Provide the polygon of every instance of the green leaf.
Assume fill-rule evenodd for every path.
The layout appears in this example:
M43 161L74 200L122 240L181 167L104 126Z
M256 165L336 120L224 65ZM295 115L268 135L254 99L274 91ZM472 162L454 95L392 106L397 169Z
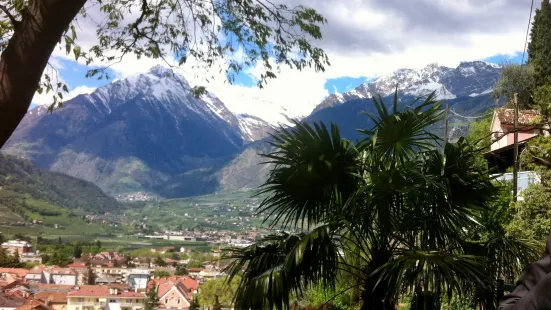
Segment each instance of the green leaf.
M79 58L81 54L81 50L80 45L79 47L78 45L73 48L73 52L75 57L75 60L79 60L77 59Z

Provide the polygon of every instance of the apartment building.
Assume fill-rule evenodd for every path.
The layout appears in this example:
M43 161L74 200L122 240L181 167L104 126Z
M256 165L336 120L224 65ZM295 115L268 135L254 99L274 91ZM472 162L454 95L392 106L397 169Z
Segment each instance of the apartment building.
M93 285L94 286L78 287L75 290L68 293L67 310L101 310L105 309L136 310L143 309L144 305L145 297L143 293L124 291L112 287Z
M4 242L1 246L8 252L8 253L13 254L17 252L20 255L24 253L28 253L32 251L32 244L26 241L22 240L12 240Z
M89 267L84 264L78 263L73 263L67 266L70 270L71 270L77 273L77 285L85 285L90 284L90 278L91 270Z
M77 285L78 279L78 273L68 268L62 268L54 266L52 267L38 266L30 270L29 270L25 278L26 282L31 283L42 283L46 284L67 285Z
M152 276L153 270L144 268L129 268L125 266L117 267L111 267L103 265L97 265L92 268L95 280L95 284L129 283L132 289L138 289L140 292L146 289L148 281Z

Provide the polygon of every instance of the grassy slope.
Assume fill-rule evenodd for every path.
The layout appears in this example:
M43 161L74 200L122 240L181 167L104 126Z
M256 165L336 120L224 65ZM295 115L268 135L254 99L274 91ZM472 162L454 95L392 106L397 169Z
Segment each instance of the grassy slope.
M89 223L84 219L84 215L99 213L120 208L120 203L105 194L97 187L91 183L57 173L53 173L41 170L35 167L27 161L16 158L12 156L0 155L0 231L9 234L21 233L31 235L35 235L41 233L49 237L66 236L89 236L106 235L126 232L127 227L114 227L98 223ZM43 221L43 225L14 226L19 221L31 222L33 220Z
M77 209L87 212L94 213L101 213L117 209L121 206L115 199L105 194L98 187L91 183L76 178L61 174L38 169L29 162L12 156L0 154L0 187L18 193L30 195L33 199L42 200L58 206L74 210Z

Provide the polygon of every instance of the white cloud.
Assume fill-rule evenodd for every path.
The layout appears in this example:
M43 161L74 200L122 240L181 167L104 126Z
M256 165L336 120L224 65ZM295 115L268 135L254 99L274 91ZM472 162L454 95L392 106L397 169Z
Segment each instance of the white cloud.
M477 60L498 54L514 54L523 50L527 22L530 5L529 0L486 0L483 5L474 0L442 0L438 1L420 0L353 0L347 1L325 0L279 0L278 2L292 1L291 5L302 4L316 8L328 19L328 25L324 28L325 38L320 43L330 57L331 66L323 73L316 73L308 69L300 72L283 67L276 80L270 80L265 88L247 87L225 83L225 76L216 69L204 72L188 65L177 71L184 74L192 85L204 85L224 101L231 110L240 113L248 113L264 118L278 118L277 113L283 108L290 111L291 117L309 113L328 93L323 87L327 79L343 77L379 76L404 67L412 68L423 67L429 63L437 62L441 65L455 66L461 61ZM117 73L116 78L123 78L131 74L142 72L157 64L163 64L163 60L155 60L127 55L122 62L111 66ZM81 26L84 34L78 36L88 44L94 41L94 27ZM258 76L261 66L247 70L253 77Z
M78 86L71 90L67 93L63 94L63 100L69 100L81 94L89 94L93 92L96 88L83 85L82 86ZM44 92L41 94L36 93L32 101L33 104L42 105L49 105L53 103L53 93L51 92L47 94Z
M66 98L68 100L73 98L79 95L84 94L88 94L92 93L97 88L93 87L83 86L78 86L73 89L69 91L69 93L65 96L63 97Z

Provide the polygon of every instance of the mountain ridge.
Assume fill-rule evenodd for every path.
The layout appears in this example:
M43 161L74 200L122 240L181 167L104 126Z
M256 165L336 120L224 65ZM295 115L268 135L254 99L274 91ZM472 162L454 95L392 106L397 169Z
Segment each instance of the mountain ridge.
M47 115L45 107L40 106L30 110L2 151L31 159L39 167L63 173L95 183L108 194L115 195L143 192L153 198L175 198L254 188L266 179L270 166L260 164L265 161L260 155L272 150L266 139L276 126L254 115L232 113L214 93L207 92L199 99L190 94L191 88L185 79L166 68L154 67L148 71L107 85L90 94L80 95L66 102L65 107ZM401 82L400 97L403 104L442 85L445 98L458 113L479 113L494 104L488 98L487 91L499 75L499 66L481 62L464 62L454 69L431 64L421 70L401 69L369 83L363 84L337 98L335 102L322 101L304 121L309 122L318 121L338 123L344 138L357 139L356 129L369 127L369 123L358 117L360 110L369 111L374 107L370 98L379 90L384 98L394 92L396 82ZM452 120L452 132L459 133L465 131L469 123Z
M355 99L367 99L377 95L388 96L392 94L397 87L401 95L418 96L424 96L435 90L439 99L453 99L461 97L485 95L491 92L491 88L499 77L501 66L483 61L467 61L461 63L455 68L440 66L436 63L429 64L425 67L420 69L413 69L401 68L389 74L381 76L370 82L364 83L345 93L332 93L313 109L312 114L325 108L337 105ZM477 83L468 82L473 79Z

